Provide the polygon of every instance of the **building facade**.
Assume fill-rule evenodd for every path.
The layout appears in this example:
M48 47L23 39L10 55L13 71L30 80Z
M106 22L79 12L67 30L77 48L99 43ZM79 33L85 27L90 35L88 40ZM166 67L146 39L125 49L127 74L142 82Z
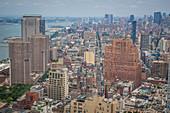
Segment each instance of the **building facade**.
M125 80L134 81L136 87L140 86L141 82L141 73L142 71L141 62L139 59L139 54L136 46L134 44L133 46L133 41L131 39L127 39L121 38L123 39L117 39L113 40L113 44L110 46L106 46L105 50L105 54L104 71L104 79L105 81L109 81L113 84L116 79Z
M27 92L26 95L25 104L26 108L28 106L30 106L30 108L33 106L34 102L38 102L39 100L39 94L36 92Z
M149 35L141 35L141 43L140 47L141 51L148 51L149 49Z
M34 72L45 72L47 70L47 66L49 59L49 36L40 34L38 35L32 36L32 37L28 39L30 44L30 53L31 57L30 55L31 61L31 71Z
M48 94L48 97L53 99L56 100L61 100L67 96L68 94L68 84L67 69L65 68L60 70L52 69L49 73L49 79L48 92L47 90Z
M88 62L86 63L90 63L94 65L95 65L95 53L92 51L88 51L84 52L84 61Z
M31 83L30 74L30 60L29 55L30 57L29 49L30 51L29 43L27 42L22 42L22 40L20 39L13 39L12 42L9 43L9 51L10 67L10 85L12 85L18 83L27 84Z
M117 110L118 112L119 106L119 101L120 101L122 100L112 99L113 98L107 99L103 97L101 97L97 95L98 96L91 97L93 98L87 98L86 100L85 96L78 97L78 98L71 101L71 104L65 106L64 113L116 113Z
M154 12L154 23L156 23L160 25L162 16L161 17L161 12Z
M22 40L24 41L28 41L28 37L31 37L37 34L42 33L44 36L45 34L45 20L43 20L41 19L41 15L37 14L30 14L32 15L25 14L24 16L23 14L22 25Z
M133 41L134 46L136 43L136 21L132 21L132 29L131 38Z
M166 61L154 60L156 61L152 61L151 70L151 76L154 77L159 77L164 78L168 76L168 63Z

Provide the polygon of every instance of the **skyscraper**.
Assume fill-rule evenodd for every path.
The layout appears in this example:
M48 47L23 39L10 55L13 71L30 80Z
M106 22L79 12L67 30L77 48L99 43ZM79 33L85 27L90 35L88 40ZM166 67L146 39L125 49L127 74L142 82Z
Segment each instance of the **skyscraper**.
M141 62L139 59L139 54L137 48L133 43L131 39L127 39L121 38L123 39L115 39L113 40L113 44L110 46L106 46L105 50L105 54L104 71L104 80L108 82L109 81L112 83L114 83L116 79L125 80L134 81L135 85L135 87L138 87L141 83L141 77L142 67Z
M29 49L29 43L27 42L22 42L22 40L20 39L13 39L12 42L9 43L9 51L10 67L10 85L12 85L18 83L28 84L31 83L30 76L30 71L29 64L30 66Z
M37 34L42 33L44 36L45 34L45 20L43 20L41 19L41 15L37 14L33 14L29 15L30 14L25 14L24 16L23 14L22 25L22 40L24 41L28 41L28 37L30 37Z
M50 71L49 72L49 83L47 93L48 91L48 97L53 99L56 100L61 100L67 96L68 94L68 83L67 70L65 67L64 69L58 70L53 69Z
M134 19L134 15L130 15L130 21L131 23Z
M162 16L161 18L161 12L154 12L154 23L156 23L160 25L161 21Z
M22 40L20 39L15 39L10 43L9 44L9 50L10 66L11 70L10 71L10 75L11 85L17 83L29 84L29 83L33 82L31 78L30 77L30 73L33 72L45 72L49 57L49 49L48 51L49 44L49 40L48 36L45 36L45 21L43 20L41 20L41 15L23 15L22 26Z
M31 66L31 71L34 72L45 72L47 70L47 66L49 58L49 36L40 34L38 36L38 34L34 36L32 36L29 38L28 38L30 45L30 50Z
M132 24L132 29L131 38L133 41L133 45L137 44L136 43L136 21L133 21Z
M109 17L110 24L113 24L113 14L110 14Z
M148 51L149 49L149 35L141 35L141 42L140 47L141 51Z

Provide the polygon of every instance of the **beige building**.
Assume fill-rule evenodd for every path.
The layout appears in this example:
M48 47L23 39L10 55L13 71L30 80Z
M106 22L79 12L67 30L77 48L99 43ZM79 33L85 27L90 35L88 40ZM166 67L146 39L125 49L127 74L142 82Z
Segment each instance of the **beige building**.
M58 58L58 62L51 62L51 69L54 69L59 70L63 68L63 62L64 64L63 58Z
M88 62L86 63L90 63L94 65L95 65L95 53L92 51L88 51L84 52L84 61Z
M22 40L24 41L28 41L28 37L31 37L40 33L43 33L41 34L45 35L45 20L43 20L41 19L41 15L37 14L25 14L24 16L23 14L22 25Z
M95 96L96 97L86 99L85 96L81 96L83 97L79 97L76 99L72 100L70 105L66 105L64 111L64 113L85 113L83 112L90 113L115 113L119 108L119 102L116 98L115 100L109 99L103 98L105 97Z
M54 47L50 48L50 59L56 60L58 55L56 54L58 54L57 51L58 48L57 47Z
M47 94L48 92L48 97L53 99L56 100L61 100L67 96L68 94L68 79L67 72L67 68L66 68L59 70L53 69L50 71L49 72L49 82L48 89Z
M94 31L85 31L84 34L84 38L85 40L93 38L94 40L96 37L96 32Z

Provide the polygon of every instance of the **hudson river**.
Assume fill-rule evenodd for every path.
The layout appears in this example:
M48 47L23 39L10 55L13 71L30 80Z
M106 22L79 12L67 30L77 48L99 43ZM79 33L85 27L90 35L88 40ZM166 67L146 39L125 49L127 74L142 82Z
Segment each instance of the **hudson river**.
M17 36L21 36L21 24L0 24L0 41L1 41L5 38L13 37ZM9 58L8 47L9 46L1 46L4 45L8 45L8 43L0 43L0 61L4 59L5 59ZM46 28L50 27L52 25L57 25L70 26L71 24L71 22L59 22L57 23L46 23Z

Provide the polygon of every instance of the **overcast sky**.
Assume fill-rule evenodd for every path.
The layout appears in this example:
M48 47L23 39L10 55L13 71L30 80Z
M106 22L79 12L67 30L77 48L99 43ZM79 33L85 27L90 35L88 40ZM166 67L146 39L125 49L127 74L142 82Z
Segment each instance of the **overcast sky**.
M0 16L21 16L24 14L42 14L42 16L65 16L63 17L69 16L74 17L101 16L99 17L104 16L105 13L109 13L114 15L112 16L124 16L126 17L130 15L130 14L134 14L136 16L143 16L144 14L149 15L156 11L166 12L167 14L170 13L170 0L0 0Z

